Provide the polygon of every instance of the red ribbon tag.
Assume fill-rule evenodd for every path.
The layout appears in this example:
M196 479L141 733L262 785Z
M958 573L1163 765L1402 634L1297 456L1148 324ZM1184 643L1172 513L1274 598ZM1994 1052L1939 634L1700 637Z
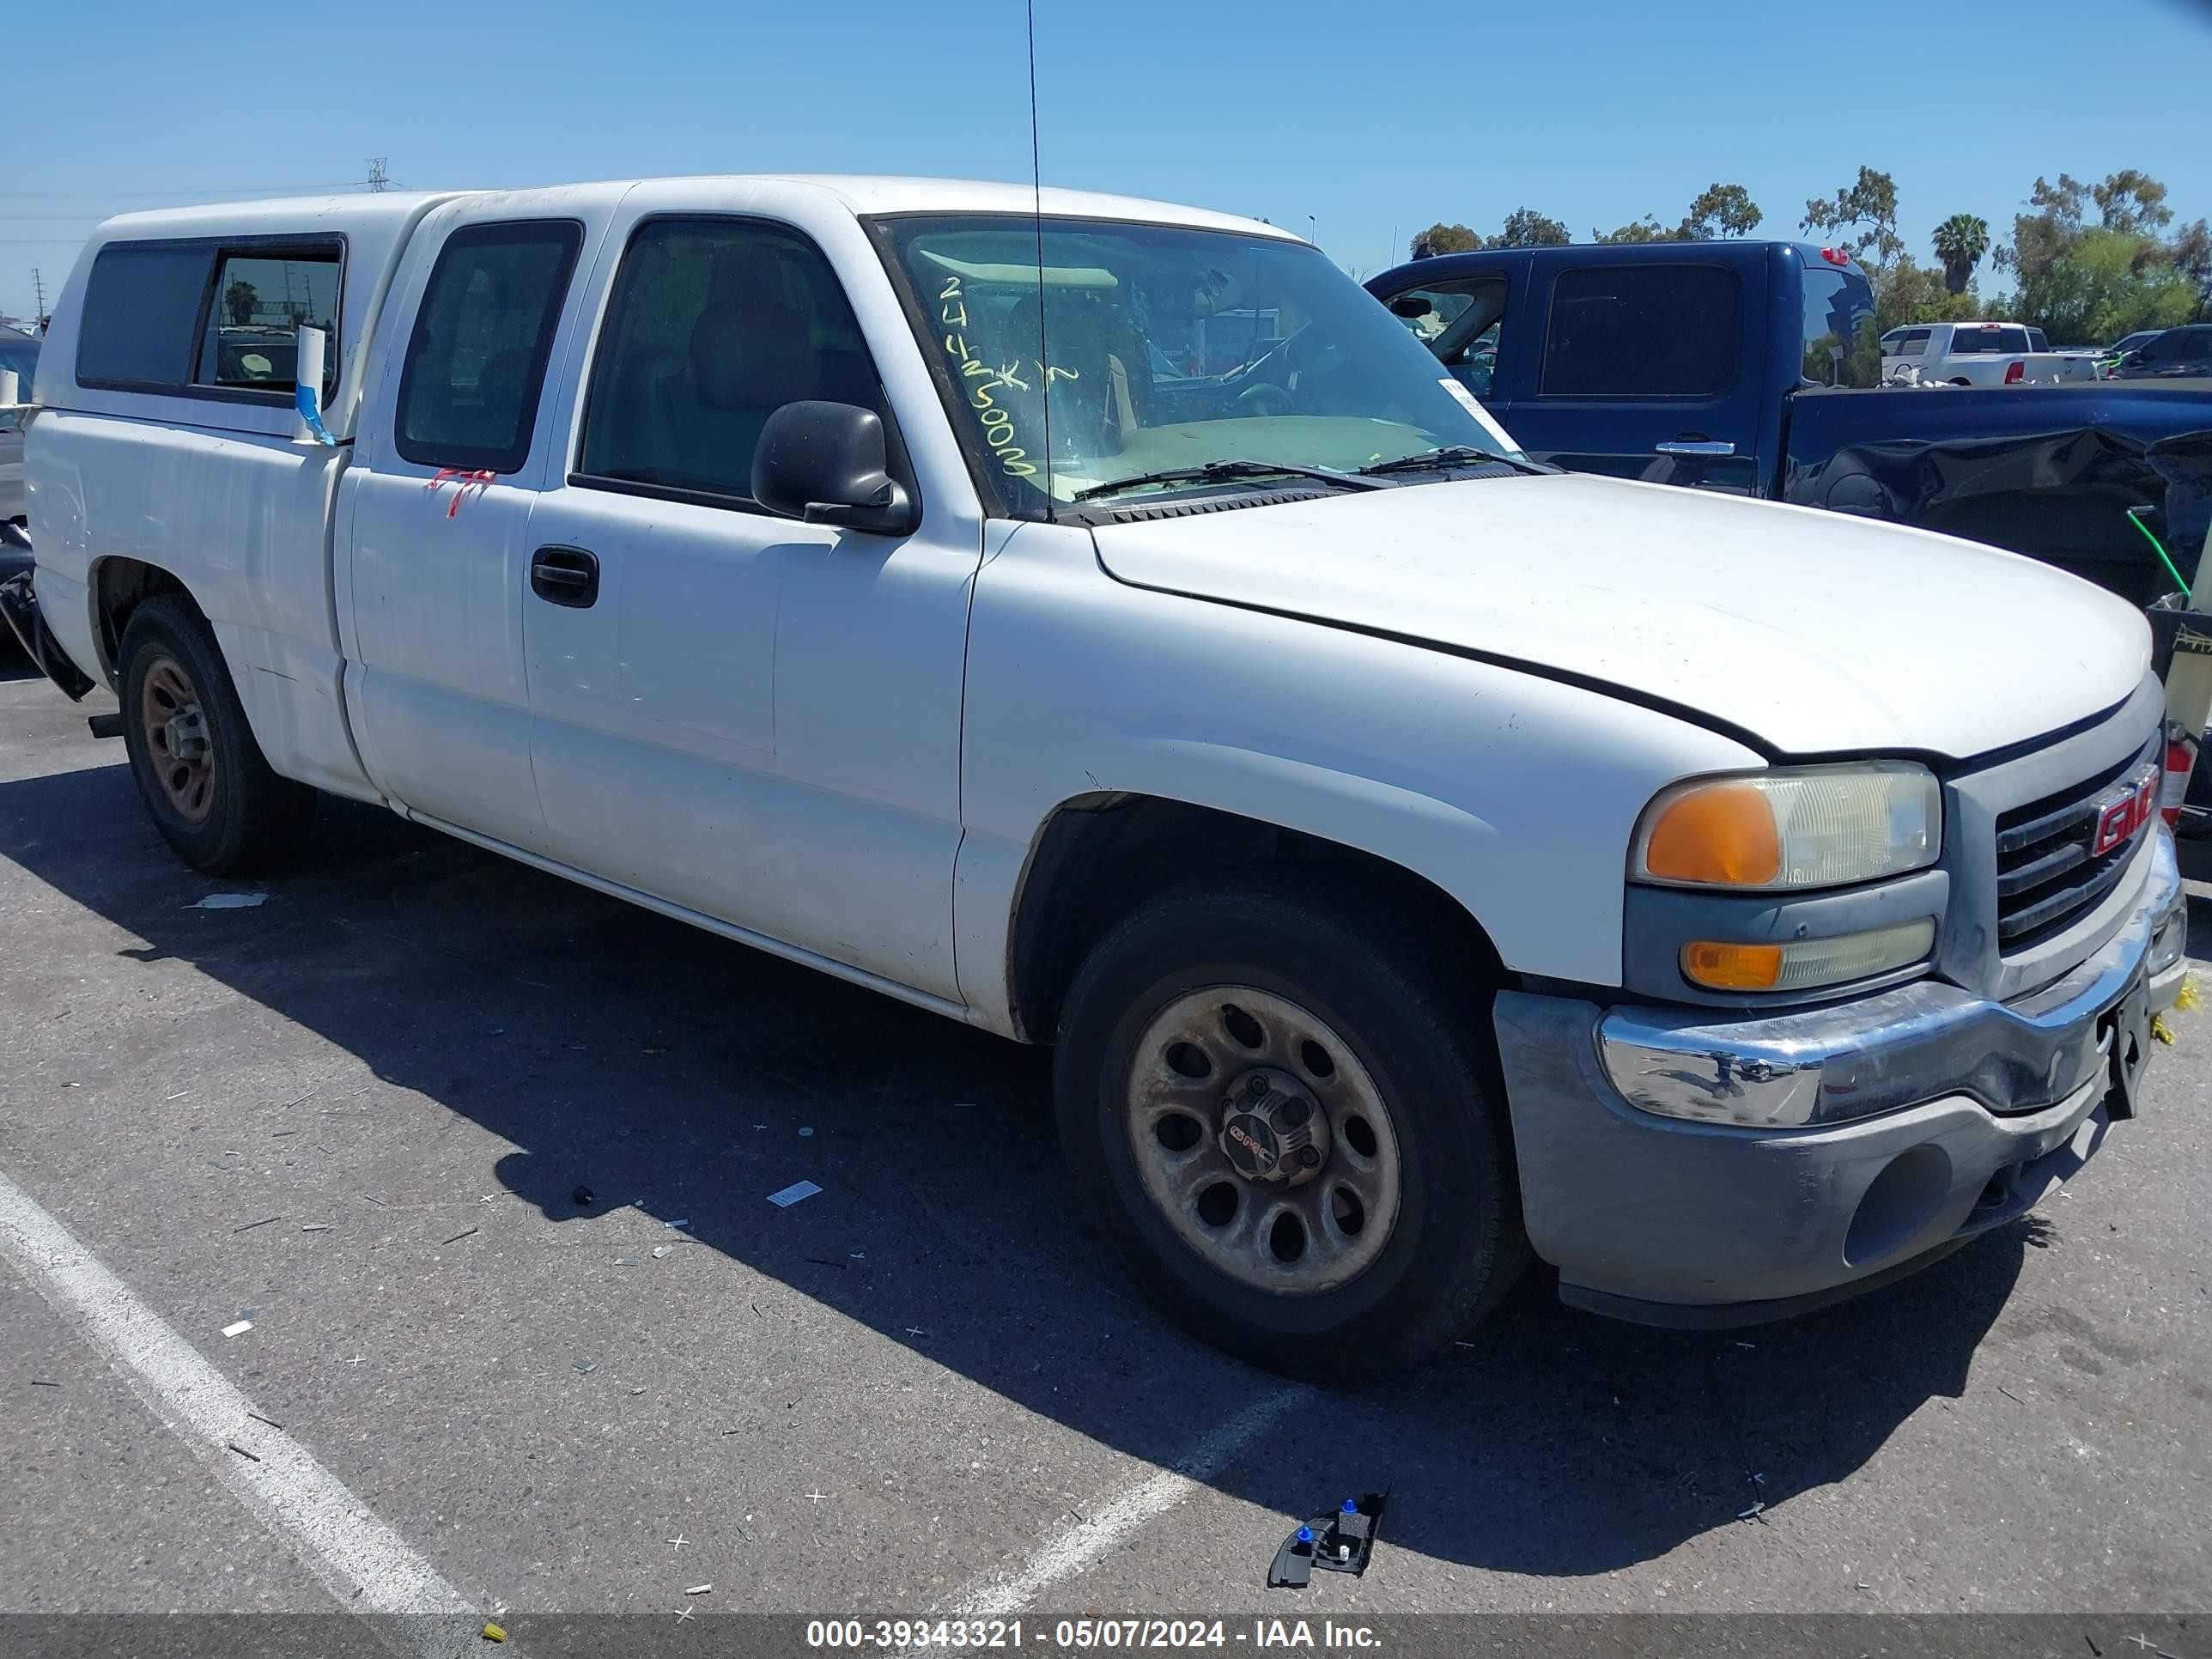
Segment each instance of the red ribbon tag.
M434 494L449 481L456 485L456 492L445 515L451 519L455 518L471 489L480 493L495 481L498 475L491 470L466 470L449 467L440 469L427 483L426 489Z

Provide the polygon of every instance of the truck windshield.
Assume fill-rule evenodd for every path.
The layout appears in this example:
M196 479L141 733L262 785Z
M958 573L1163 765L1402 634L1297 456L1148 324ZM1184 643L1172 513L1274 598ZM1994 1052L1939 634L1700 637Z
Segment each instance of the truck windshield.
M875 227L970 459L1015 515L1036 518L1097 486L1158 472L1192 472L1217 462L1261 464L1133 486L1118 498L1134 502L1194 489L1281 488L1260 469L1268 465L1340 473L1442 449L1518 455L1510 440L1401 324L1316 248L1293 240L1163 225L994 215L886 218ZM1409 483L1449 475L1447 468L1403 475Z

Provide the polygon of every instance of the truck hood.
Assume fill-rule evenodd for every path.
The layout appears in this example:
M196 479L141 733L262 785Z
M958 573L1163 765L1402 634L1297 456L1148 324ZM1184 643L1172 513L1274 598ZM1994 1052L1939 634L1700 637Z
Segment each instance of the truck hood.
M2148 626L2139 611L2057 569L1984 545L1833 514L1663 486L1564 474L1454 482L1097 527L1096 547L1108 574L1128 584L1405 638L1608 688L1749 733L1778 756L1915 751L1963 759L2030 739L2113 707L2135 690L2148 666Z

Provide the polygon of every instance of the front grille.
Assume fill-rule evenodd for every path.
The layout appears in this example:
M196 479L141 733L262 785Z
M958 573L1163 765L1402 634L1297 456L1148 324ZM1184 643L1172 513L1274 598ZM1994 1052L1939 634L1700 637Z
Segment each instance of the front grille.
M2049 939L2100 902L2118 884L2141 836L2131 836L2100 856L2093 853L2100 798L2143 763L2159 757L2155 741L2145 750L2057 793L2007 811L1996 819L1997 934L2001 954L2014 955Z

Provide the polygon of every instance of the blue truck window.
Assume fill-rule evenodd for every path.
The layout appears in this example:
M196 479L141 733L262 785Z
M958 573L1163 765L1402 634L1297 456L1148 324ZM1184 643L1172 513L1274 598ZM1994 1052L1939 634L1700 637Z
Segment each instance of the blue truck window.
M1698 398L1718 395L1735 383L1739 367L1741 300L1736 273L1718 265L1670 264L1607 265L1562 271L1553 286L1540 391L1542 396L1632 398Z

